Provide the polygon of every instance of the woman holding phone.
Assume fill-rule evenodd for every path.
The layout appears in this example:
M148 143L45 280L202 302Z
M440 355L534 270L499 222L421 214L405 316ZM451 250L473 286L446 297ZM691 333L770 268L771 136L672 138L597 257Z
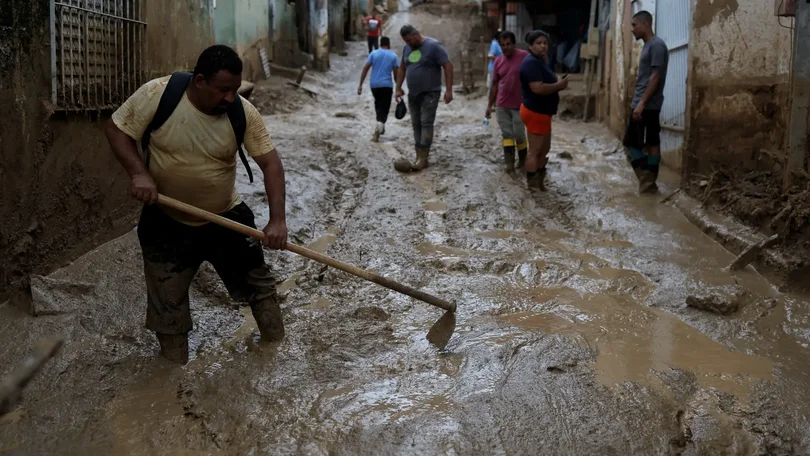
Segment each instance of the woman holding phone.
M527 129L529 146L525 166L527 177L527 184L530 190L546 191L544 183L546 173L547 155L550 149L552 116L557 114L559 99L559 92L569 86L566 77L560 78L552 71L549 65L549 35L540 30L536 30L527 34L525 39L529 47L529 52L520 67L520 77L522 92L522 103L520 109L520 115Z

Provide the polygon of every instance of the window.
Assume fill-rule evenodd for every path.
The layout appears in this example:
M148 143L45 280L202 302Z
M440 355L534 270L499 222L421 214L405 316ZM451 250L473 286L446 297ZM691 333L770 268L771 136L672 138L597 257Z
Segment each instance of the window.
M78 111L112 109L118 106L145 81L145 58L146 24L144 20L144 0L51 0L52 102L57 110Z

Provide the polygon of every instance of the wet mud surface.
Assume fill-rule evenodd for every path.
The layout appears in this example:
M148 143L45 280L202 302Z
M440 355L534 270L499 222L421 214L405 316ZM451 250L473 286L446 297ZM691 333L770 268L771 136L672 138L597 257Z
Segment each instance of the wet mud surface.
M380 143L370 143L374 125L372 95L354 93L365 56L363 43L351 43L349 57L331 56L333 69L316 104L265 118L287 169L290 239L458 303L457 329L445 351L435 350L424 337L442 311L291 254L268 251L267 259L278 278L288 337L278 345L261 342L249 309L233 303L210 265L202 267L190 292L195 329L191 334L192 361L180 368L160 358L155 337L144 329L145 299L140 252L134 232L107 244L52 275L34 279L35 318L5 306L0 309L0 376L12 368L41 336L63 335L67 344L27 389L22 407L0 419L0 453L5 454L699 454L802 454L808 452L810 321L807 296L780 293L751 269L732 273L722 270L734 258L657 197L638 197L632 173L607 130L595 124L555 122L547 193L533 197L522 180L503 173L498 127L480 125L486 100L458 95L450 106L440 105L431 167L419 174L403 175L393 170L392 160L413 154L408 120L390 120ZM239 172L238 188L262 225L268 218L263 188ZM725 317L687 305L691 301L733 299L739 309ZM662 195L674 189L675 176L663 174ZM398 14L389 23L420 20Z

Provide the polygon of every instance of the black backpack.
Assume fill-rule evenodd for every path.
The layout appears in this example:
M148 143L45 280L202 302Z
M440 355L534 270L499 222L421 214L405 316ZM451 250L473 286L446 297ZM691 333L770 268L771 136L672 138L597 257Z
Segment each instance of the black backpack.
M172 74L160 99L157 110L141 139L147 170L149 166L149 144L152 132L160 128L169 118L181 100L192 78L192 73L186 72L177 72ZM227 114L236 138L239 156L247 171L251 183L253 183L253 175L243 150L242 146L247 126L246 117L239 94Z

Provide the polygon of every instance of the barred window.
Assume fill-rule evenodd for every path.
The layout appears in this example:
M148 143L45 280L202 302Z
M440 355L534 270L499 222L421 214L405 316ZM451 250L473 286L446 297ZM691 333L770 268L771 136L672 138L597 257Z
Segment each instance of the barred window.
M146 29L144 0L51 0L52 102L57 110L78 111L112 109L118 106L141 85L145 82L145 54Z

